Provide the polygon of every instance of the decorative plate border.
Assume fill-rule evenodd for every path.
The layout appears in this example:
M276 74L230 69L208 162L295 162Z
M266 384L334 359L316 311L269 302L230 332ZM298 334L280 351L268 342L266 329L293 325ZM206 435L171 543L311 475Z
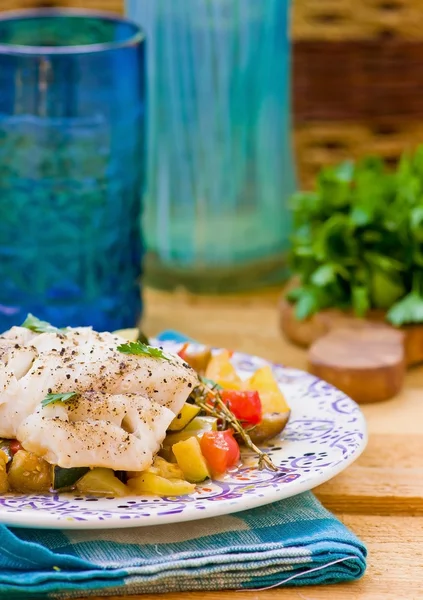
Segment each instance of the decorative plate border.
M75 529L116 528L153 525L193 520L237 512L259 506L301 493L323 483L344 469L361 454L367 442L367 433L364 417L356 403L334 387L302 371L273 364L260 358L241 353L234 353L232 361L242 377L246 377L260 367L270 364L291 408L291 418L283 434L265 447L280 468L279 472L259 471L251 464L255 461L249 452L243 452L244 465L227 474L220 480L214 480L199 486L194 494L181 497L158 498L150 496L119 498L96 498L65 494L43 495L21 495L7 494L0 497L0 522L13 526ZM181 345L173 342L161 342L160 346L170 351L177 351Z

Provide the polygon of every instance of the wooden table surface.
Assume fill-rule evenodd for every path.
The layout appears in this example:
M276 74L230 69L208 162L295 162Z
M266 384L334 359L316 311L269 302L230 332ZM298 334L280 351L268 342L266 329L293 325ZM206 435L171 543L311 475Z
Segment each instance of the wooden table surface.
M387 402L362 406L369 427L370 439L364 454L350 467L331 481L314 490L319 500L367 544L369 552L367 573L359 582L320 587L282 588L265 592L222 592L161 595L166 600L238 600L243 597L253 600L406 600L423 599L423 368L415 368L408 373L405 387L399 396ZM149 336L168 328L177 329L205 343L257 354L274 361L305 369L307 364L305 352L287 343L279 333L276 307L278 295L275 291L246 296L218 298L200 298L181 293L171 294L149 290L145 293L146 309L143 327ZM130 596L135 600L157 600L159 595Z

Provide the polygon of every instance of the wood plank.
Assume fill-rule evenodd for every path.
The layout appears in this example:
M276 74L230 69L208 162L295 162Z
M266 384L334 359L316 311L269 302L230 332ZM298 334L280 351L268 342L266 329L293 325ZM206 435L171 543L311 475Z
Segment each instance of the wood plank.
M408 469L396 468L371 468L354 465L330 481L318 487L313 491L325 507L334 512L371 515L414 515L423 516L423 468Z
M395 465L399 465L403 469L415 469L423 466L423 435L413 434L381 434L372 432L370 436L367 448L357 461L357 465L370 468L377 467L390 468Z
M131 600L156 600L161 597L166 600L236 600L244 598L248 600L415 600L423 599L423 518L403 517L386 517L346 515L339 518L367 544L369 552L368 569L364 577L358 582L328 586L317 586L294 588L275 589L258 592L226 592L158 594L133 595ZM115 596L110 600L118 600L119 596ZM99 600L98 596L93 600Z

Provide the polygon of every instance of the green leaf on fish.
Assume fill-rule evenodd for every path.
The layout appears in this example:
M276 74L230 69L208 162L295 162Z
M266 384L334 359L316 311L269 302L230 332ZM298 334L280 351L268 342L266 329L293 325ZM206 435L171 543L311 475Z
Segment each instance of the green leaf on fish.
M146 356L154 358L160 358L168 361L171 359L166 356L162 350L148 345L142 342L138 341L136 342L131 342L119 345L117 349L120 352L127 354Z
M45 397L41 403L44 407L52 403L57 402L66 402L71 399L75 397L77 394L77 392L71 392L67 393L60 393L56 394L50 393Z
M41 320L36 317L30 313L29 313L26 318L24 322L21 326L26 328L36 333L55 333L63 337L64 335L63 331L55 327L49 323Z

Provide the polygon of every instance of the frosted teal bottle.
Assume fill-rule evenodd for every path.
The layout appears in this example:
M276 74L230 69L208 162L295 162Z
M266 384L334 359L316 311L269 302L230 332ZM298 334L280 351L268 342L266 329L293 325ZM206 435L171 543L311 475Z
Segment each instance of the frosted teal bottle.
M286 273L285 258L290 230L290 218L287 201L294 188L294 173L291 146L290 89L290 46L288 34L288 0L127 0L127 14L146 30L148 62L148 167L143 226L147 249L146 279L153 286L170 289L180 285L197 292L222 292L253 288L281 281Z

